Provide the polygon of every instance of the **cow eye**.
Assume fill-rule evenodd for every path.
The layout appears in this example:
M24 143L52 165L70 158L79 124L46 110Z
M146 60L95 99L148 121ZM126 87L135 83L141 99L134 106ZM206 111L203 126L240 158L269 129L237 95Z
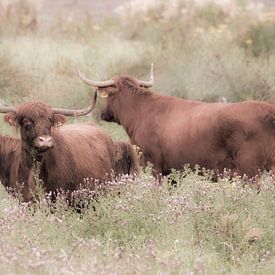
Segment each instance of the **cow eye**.
M30 129L32 126L32 122L29 120L23 120L23 124L22 122L23 126L27 129Z

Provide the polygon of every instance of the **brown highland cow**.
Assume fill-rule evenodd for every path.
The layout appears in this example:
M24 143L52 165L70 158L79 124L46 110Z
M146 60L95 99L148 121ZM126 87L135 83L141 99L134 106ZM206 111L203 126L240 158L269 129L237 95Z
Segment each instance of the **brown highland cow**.
M275 103L252 101L237 103L208 103L183 99L171 96L161 95L148 89L153 85L153 74L151 69L151 80L147 82L134 79L128 76L119 76L107 81L94 81L87 78L78 71L81 78L84 82L96 88L101 95L107 98L107 102L101 113L102 120L112 121L122 125L129 136L132 144L138 145L143 155L143 164L145 165L149 162L154 165L155 173L166 175L173 169L181 169L184 165L190 164L192 168L196 165L213 170L217 174L229 168L232 174L245 175L252 178L265 170L275 172Z

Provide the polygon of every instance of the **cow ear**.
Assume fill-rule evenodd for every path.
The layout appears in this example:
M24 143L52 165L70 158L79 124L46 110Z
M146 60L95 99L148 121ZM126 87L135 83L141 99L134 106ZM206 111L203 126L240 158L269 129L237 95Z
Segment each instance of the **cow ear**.
M64 115L58 114L54 114L53 119L53 125L58 127L63 125L66 121L66 117Z
M98 89L99 96L102 98L108 98L108 92L104 89L100 89L99 91Z
M17 121L16 113L15 112L11 112L7 114L4 116L5 121L11 125L11 126L16 127L17 127L18 124Z

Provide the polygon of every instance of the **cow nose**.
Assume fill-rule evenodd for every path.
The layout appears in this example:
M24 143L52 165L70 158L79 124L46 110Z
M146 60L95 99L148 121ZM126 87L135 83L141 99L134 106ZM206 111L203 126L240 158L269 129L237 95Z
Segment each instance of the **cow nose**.
M35 147L39 148L43 147L44 148L49 148L53 147L53 142L52 137L47 135L42 135L44 136L40 136L35 139Z

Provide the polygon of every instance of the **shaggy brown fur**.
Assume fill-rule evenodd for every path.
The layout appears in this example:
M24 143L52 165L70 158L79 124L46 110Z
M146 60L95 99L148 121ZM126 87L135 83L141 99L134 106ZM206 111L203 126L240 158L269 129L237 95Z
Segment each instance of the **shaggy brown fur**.
M18 160L16 160L16 151L20 150L20 148L21 144L20 139L4 136L0 136L0 180L3 185L7 188L10 187L11 171L13 166L18 166Z
M207 103L181 99L170 96L163 96L144 88L140 88L135 80L129 77L119 77L115 79L115 85L105 88L100 88L99 93L103 90L108 93L107 103L101 114L102 119L109 121L114 121L122 125L130 137L131 143L139 146L143 154L143 164L152 163L156 174L160 173L167 175L172 168L180 169L186 164L193 166L197 164L208 169L212 169L217 173L222 171L226 168L231 169L232 173L245 174L249 177L255 177L261 171L266 170L275 172L275 105L271 103L255 101L228 104L224 103Z
M136 152L134 148L131 144L124 142L119 141L114 143L115 147L116 154L115 161L115 173L118 175L126 174L131 175L135 174L138 170L138 160Z
M114 160L113 143L110 137L102 130L94 124L86 124L75 124L62 126L60 129L53 130L52 134L54 141L54 149L51 149L44 153L43 160L41 167L41 172L43 176L43 180L47 183L46 188L47 191L55 190L59 188L72 191L78 189L80 183L83 183L83 179L92 179L91 183L93 188L95 183L94 180L101 183L110 179L110 174L114 165Z
M4 167L5 164L1 162L3 169L3 175L8 174L5 181L6 186L16 187L17 183L24 183L24 187L22 191L24 200L27 201L32 199L32 194L35 188L35 183L33 175L35 165L39 162L40 170L39 176L43 181L46 192L55 191L61 189L70 193L79 188L81 184L89 184L89 188L94 188L96 184L103 184L110 179L113 169L116 169L116 149L111 138L102 130L94 124L89 123L66 125L59 128L53 127L64 122L65 118L63 116L54 114L49 106L39 102L31 102L20 105L15 112L9 113L5 116L5 120L14 126L20 127L21 141L16 140L16 150L9 150L8 146L2 145L2 154L0 153L3 160L9 158L15 158L17 164L9 170L10 166ZM34 140L41 135L48 135L52 137L53 141L53 147L41 152L34 145ZM123 163L122 159L118 160Z

